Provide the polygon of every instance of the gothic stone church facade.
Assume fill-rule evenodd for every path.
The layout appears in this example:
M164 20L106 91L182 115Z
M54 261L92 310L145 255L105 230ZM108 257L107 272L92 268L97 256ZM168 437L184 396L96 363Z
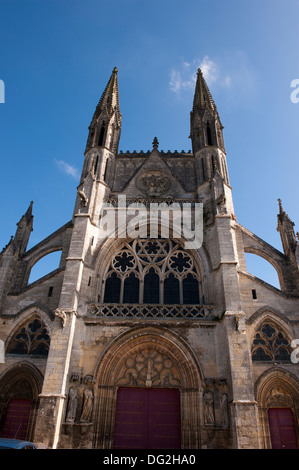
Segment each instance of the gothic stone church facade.
M299 337L299 248L293 224L279 201L278 228L282 242L282 251L277 250L238 223L234 211L223 137L223 127L216 107L200 69L197 76L191 120L192 152L160 151L158 140L154 138L152 150L147 152L118 152L121 124L118 89L118 73L115 67L97 106L90 125L81 177L71 220L33 248L26 250L33 223L32 204L17 225L16 233L0 254L0 339L6 356L0 366L0 435L32 440L41 448L87 448L242 449L297 448L299 436L299 367L293 341ZM186 248L184 237L170 227L168 236L162 236L162 218L148 231L146 218L144 236L133 236L119 215L114 237L102 236L103 203L121 214L132 202L144 205L146 215L151 203L186 205L193 211L196 204L203 204L203 238L201 246ZM245 257L247 252L262 256L276 268L280 283L279 290L247 272ZM55 251L61 251L60 267L35 282L28 283L31 268L43 257ZM123 208L118 207L119 195L125 203Z

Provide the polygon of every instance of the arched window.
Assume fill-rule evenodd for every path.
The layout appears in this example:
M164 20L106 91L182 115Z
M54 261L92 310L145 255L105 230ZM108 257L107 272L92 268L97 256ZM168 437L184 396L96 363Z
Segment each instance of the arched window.
M126 243L123 247L112 259L103 280L104 292L99 295L103 303L115 303L168 304L194 304L198 305L204 300L200 298L201 286L201 278L193 258L177 244L171 240L165 239L136 239L130 243Z
M164 303L167 304L179 304L180 302L180 287L178 278L176 278L174 274L170 273L168 277L165 278L164 283Z
M184 303L187 304L198 304L199 302L199 289L198 280L194 277L192 273L189 273L183 280L183 293Z
M109 277L106 279L105 292L104 303L119 303L120 301L120 296L121 280L119 276L114 272L111 272Z
M105 183L107 183L108 177L109 162L108 158L105 163L105 166L103 179Z
M96 155L96 157L94 167L94 174L96 175L98 167L99 155Z
M105 133L105 125L103 122L101 129L98 142L98 146L103 146Z
M158 304L160 302L159 287L159 277L154 268L150 268L150 269L145 276L144 281L144 286L143 303L147 304L150 303Z
M207 144L209 145L213 145L212 140L212 136L210 124L211 123L207 122L207 128L206 126L207 132Z
M252 361L277 361L290 362L290 357L292 350L290 346L290 342L287 338L284 332L273 322L268 321L264 321L257 331L254 338L252 346Z
M135 304L139 303L139 280L136 276L134 272L131 272L129 276L125 278L124 283L123 299L123 303L128 303Z
M7 350L7 354L16 354L35 355L47 356L49 348L50 340L47 329L43 323L39 318L28 320L28 321L22 325L10 341Z
M202 157L201 162L202 176L202 180L204 183L206 178L205 175L205 169L204 160Z

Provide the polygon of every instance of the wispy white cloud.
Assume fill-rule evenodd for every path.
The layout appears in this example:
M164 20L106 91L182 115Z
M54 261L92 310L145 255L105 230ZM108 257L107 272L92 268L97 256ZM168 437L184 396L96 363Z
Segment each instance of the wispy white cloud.
M193 90L196 82L197 72L198 68L200 68L206 80L210 84L214 82L217 78L218 74L218 68L216 62L212 60L207 56L202 59L195 59L190 62L183 61L177 69L172 69L170 72L170 78L169 85L171 90L176 93L179 93L184 90Z
M62 160L56 160L55 158L55 162L57 166L61 171L75 179L78 179L79 175L79 172L77 168L73 166Z
M196 73L190 73L189 66L190 65L185 63L184 66L184 70L176 70L172 69L170 73L170 83L169 81L170 88L173 92L178 93L183 89L188 89L193 88L195 83L196 77Z
M218 67L215 61L211 60L208 56L205 56L199 64L199 68L200 68L206 81L211 84L217 80L219 72Z
M258 88L258 78L255 70L245 52L238 50L233 51L227 51L217 58L212 58L207 55L202 58L187 61L181 58L181 63L170 71L170 75L169 86L171 91L178 95L190 90L194 91L198 68L200 68L209 87L211 86L213 90L219 89L223 89L223 96L231 100L233 98L235 102L245 101L249 102L256 96Z

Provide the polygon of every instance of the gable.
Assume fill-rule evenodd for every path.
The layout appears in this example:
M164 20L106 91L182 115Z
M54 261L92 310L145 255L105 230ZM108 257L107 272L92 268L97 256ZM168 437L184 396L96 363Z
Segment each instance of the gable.
M178 198L184 198L192 196L194 195L186 191L169 166L165 158L164 159L156 148L150 154L137 169L122 189L122 193L128 197L153 198L161 197Z

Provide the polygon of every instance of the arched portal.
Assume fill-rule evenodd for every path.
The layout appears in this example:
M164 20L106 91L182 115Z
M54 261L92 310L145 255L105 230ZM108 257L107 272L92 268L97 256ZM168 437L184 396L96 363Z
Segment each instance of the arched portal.
M35 422L38 403L38 396L41 391L42 385L42 376L38 370L33 366L25 362L21 362L10 368L0 377L0 437L15 438L25 440L33 440Z
M120 441L116 437L116 427L122 419L122 434L128 434L126 426L127 422L120 417L119 410L130 412L134 407L134 401L140 403L143 399L151 404L157 398L156 402L170 404L170 411L163 421L174 427L178 427L178 432L172 441L169 441L169 434L163 430L160 445L165 448L170 448L173 443L174 448L200 448L199 436L202 388L202 374L198 363L190 348L180 336L164 328L152 327L136 327L122 334L112 342L100 359L94 375L97 383L97 397L95 447L108 449L118 445ZM152 405L147 416L142 409L146 438L150 448L155 441L152 428L148 423L153 421L153 415L160 412ZM139 443L142 449L147 447L144 440ZM120 403L121 398L128 403L122 407ZM162 406L167 415L167 410Z
M278 368L263 374L257 382L256 387L256 395L259 412L260 427L259 425L260 438L263 443L263 447L269 449L298 449L299 438L298 425L299 408L298 379L288 372L282 369Z

